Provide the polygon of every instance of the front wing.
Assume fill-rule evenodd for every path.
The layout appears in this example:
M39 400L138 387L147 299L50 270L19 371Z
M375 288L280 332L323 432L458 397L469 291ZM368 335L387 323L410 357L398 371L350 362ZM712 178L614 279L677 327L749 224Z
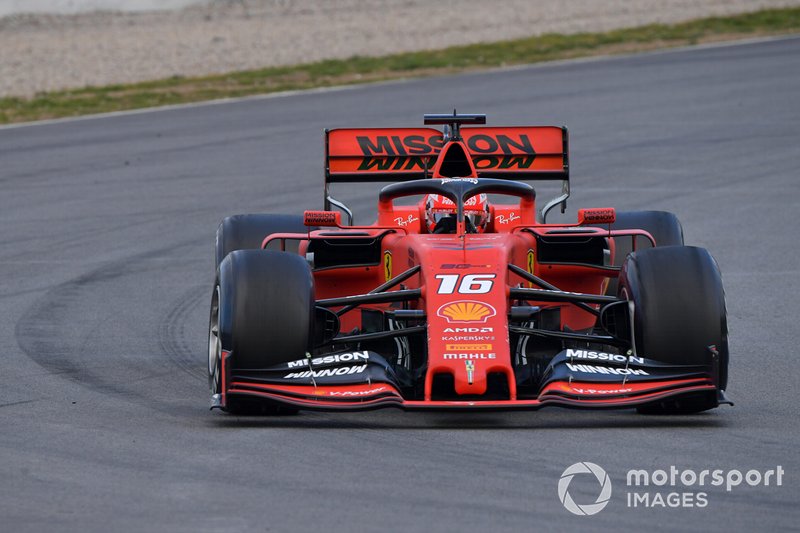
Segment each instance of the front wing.
M731 403L718 388L718 360L710 353L708 365L693 367L668 365L644 358L628 358L624 361L589 361L579 358L587 353L580 350L564 350L553 358L542 378L536 396L499 400L461 399L409 399L403 396L401 385L391 366L377 353L368 351L337 354L323 358L296 361L257 371L236 370L231 373L230 352L223 352L222 392L212 397L212 408L224 408L229 398L236 397L258 398L274 404L313 410L342 411L369 410L391 407L407 410L535 410L548 406L590 409L632 408L658 402L702 395L715 398L718 403Z

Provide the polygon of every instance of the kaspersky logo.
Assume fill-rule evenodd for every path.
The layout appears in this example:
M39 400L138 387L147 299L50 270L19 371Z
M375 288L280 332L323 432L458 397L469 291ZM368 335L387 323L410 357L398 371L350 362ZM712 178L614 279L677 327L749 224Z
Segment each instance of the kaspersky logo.
M448 303L440 307L437 312L437 316L446 319L448 323L465 323L474 322L485 323L490 318L496 316L496 310L491 305L476 301L469 301L465 300Z

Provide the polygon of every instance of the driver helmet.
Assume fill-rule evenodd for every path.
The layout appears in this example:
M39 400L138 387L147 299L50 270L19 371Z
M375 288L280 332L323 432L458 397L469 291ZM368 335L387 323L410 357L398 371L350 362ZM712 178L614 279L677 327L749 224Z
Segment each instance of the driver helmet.
M428 194L425 200L426 210L426 221L429 233L454 233L456 229L456 221L457 207L450 199L438 194ZM465 201L464 210L466 229L468 233L484 233L490 219L489 212L489 202L486 194L478 194Z

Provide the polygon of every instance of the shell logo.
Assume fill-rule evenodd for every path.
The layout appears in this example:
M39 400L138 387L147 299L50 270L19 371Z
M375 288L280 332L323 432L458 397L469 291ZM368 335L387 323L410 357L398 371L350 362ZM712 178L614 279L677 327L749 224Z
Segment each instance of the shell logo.
M448 323L455 323L476 322L485 323L487 319L496 316L496 309L490 305L476 301L456 301L444 305L439 308L436 315L446 319Z

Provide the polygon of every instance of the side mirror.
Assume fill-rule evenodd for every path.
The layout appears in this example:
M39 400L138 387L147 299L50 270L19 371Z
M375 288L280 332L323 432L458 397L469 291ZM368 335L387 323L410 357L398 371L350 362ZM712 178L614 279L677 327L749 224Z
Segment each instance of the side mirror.
M308 227L341 227L341 214L337 211L316 211L308 210L304 212L304 225Z
M615 222L616 218L616 213L614 208L590 208L586 209L580 209L578 212L578 225L595 224L611 224Z

